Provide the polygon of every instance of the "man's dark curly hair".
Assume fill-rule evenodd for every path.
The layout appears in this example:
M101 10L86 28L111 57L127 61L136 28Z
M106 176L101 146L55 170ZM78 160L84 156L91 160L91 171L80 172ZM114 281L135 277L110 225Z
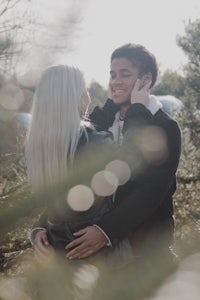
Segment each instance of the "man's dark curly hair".
M114 50L111 56L111 61L116 58L125 58L132 62L133 66L137 67L139 70L140 76L141 76L147 73L151 73L152 75L152 82L150 87L151 87L155 84L157 77L158 73L158 69L156 60L154 55L147 50L144 46L137 44L133 44L129 43L122 46Z

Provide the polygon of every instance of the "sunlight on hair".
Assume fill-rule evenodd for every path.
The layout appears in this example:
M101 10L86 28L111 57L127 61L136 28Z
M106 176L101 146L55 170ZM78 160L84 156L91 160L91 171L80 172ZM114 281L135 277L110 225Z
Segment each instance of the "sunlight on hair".
M99 172L94 175L91 181L91 186L96 195L101 196L108 196L114 193L116 190L118 186L118 179L116 176L116 175L109 171L105 170Z
M123 185L124 184L129 180L131 175L131 171L129 165L125 162L121 160L114 160L107 164L105 169L108 171L112 172L118 179L119 185Z
M92 205L94 201L94 194L92 190L88 186L82 185L76 185L69 190L67 197L67 202L72 209L76 211L85 211L89 209Z
M20 107L24 102L24 96L23 92L20 88L13 84L6 84L8 85L4 85L0 90L0 105L3 106L4 109L9 110L13 110L15 111L19 109Z
M99 271L97 267L91 264L84 264L74 273L73 284L81 290L88 290L94 287L99 277Z
M140 134L138 138L139 146L143 154L145 159L149 162L157 164L163 162L167 157L168 153L167 140L165 132L161 128L154 126L149 126L140 132Z

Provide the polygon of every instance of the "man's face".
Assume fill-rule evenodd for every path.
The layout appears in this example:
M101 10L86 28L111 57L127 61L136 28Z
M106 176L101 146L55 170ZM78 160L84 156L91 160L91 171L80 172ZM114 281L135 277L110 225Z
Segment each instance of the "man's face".
M113 100L115 104L122 104L128 101L130 101L131 97L131 94L135 83L139 75L139 69L133 66L131 61L126 58L114 58L111 63L110 70L110 75L109 86L111 94L112 100Z

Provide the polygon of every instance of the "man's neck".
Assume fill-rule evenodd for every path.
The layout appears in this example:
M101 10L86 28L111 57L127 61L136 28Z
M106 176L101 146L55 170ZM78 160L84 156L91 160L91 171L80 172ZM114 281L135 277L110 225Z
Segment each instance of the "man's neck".
M130 106L130 102L127 102L121 105L120 106L119 112L120 114L120 119L124 119L125 114L128 109Z

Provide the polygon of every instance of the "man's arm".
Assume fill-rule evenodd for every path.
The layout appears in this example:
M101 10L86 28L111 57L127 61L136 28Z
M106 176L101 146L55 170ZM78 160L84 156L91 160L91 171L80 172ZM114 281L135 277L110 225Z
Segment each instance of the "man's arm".
M136 230L140 225L152 215L162 202L171 184L175 180L175 175L179 161L181 148L181 137L180 130L176 122L170 119L164 119L161 113L161 118L162 128L166 135L168 155L164 162L157 164L150 164L145 168L141 176L137 177L132 174L134 179L135 176L137 180L130 181L124 186L118 188L116 199L117 203L115 209L108 214L102 217L100 221L96 223L109 237L114 244L116 240L123 238L131 231ZM149 111L141 104L133 104L127 113L124 126L124 156L125 160L131 156L131 151L135 155L137 152L128 142L131 136L134 139L139 127L145 128L146 125L153 125L153 117ZM77 250L72 250L68 255L72 255ZM95 231L92 227L87 229L91 231ZM134 163L132 171L134 172ZM80 242L77 240L76 245ZM69 248L73 245L70 244L68 248Z
M167 152L165 153L166 157L163 162L148 162L141 175L139 174L140 170L139 168L135 174L134 167L143 154L140 153L140 149L137 151L133 150L133 154L137 158L133 157L132 172L133 181L129 181L126 185L118 188L116 195L116 206L114 210L107 215L103 216L97 224L109 237L112 243L116 240L124 237L127 233L136 229L146 220L150 217L164 200L166 194L175 178L176 173L180 157L181 147L181 134L177 123L169 118L161 120L163 133L166 135L166 140ZM124 146L125 151L122 157L130 159L132 151L130 141L132 136L134 148L138 146L135 143L135 135L134 130L137 131L140 113L145 114L145 108L140 104L135 107L131 107L131 111L127 112L127 123L125 123ZM145 122L144 114L140 123L144 126ZM131 117L131 113L136 114L136 118ZM149 124L152 125L151 120L149 116ZM134 126L133 130L130 129ZM148 115L146 119L148 121Z

